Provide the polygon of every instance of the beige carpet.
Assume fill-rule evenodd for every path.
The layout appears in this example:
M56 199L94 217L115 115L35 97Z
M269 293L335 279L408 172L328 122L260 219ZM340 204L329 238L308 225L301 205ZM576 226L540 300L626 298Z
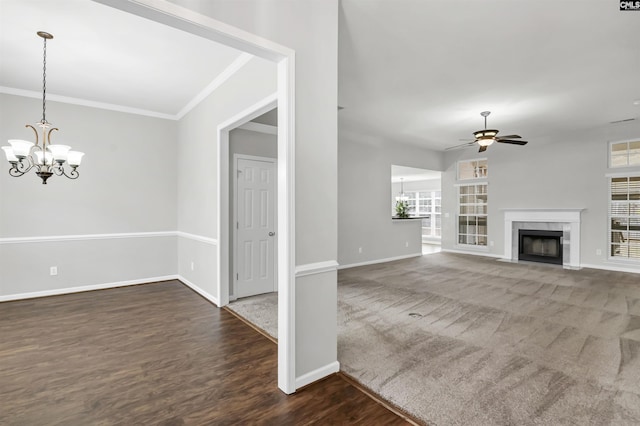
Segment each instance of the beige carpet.
M555 266L507 263L481 257L439 253L418 258L339 271L338 358L344 371L378 394L430 425L640 425L640 275L591 270L568 271ZM254 306L262 317L276 315L276 295L265 295L234 302L230 307L252 321Z

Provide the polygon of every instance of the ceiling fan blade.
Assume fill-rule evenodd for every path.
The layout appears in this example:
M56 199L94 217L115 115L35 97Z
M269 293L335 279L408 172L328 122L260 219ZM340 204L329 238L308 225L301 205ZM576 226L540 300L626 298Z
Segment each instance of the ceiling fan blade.
M519 140L499 139L495 141L499 143L505 143L519 145L526 145L528 142L529 141Z
M475 145L476 141L471 141L473 142L468 142L463 144L450 147L446 148L445 151L459 149Z
M478 153L479 151L479 153L483 152L487 150L487 146L480 146Z
M517 135L508 135L504 136L501 136L496 138L497 140L504 139L521 139L521 136Z

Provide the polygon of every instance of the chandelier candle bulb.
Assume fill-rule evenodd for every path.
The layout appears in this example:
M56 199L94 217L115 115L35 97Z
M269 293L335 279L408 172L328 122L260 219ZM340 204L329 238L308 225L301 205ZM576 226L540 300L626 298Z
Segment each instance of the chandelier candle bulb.
M39 30L36 34L43 39L44 46L43 53L42 119L33 126L28 124L26 126L35 132L35 143L23 140L15 139L7 140L11 146L3 146L7 160L11 165L8 173L14 177L19 177L29 172L32 168L36 168L36 175L41 178L43 184L47 184L47 179L53 175L64 176L70 179L76 179L79 175L76 168L80 165L83 153L76 151L70 151L71 147L66 145L51 144L51 133L59 130L46 120L46 54L47 40L53 39L53 35ZM42 129L41 143L37 128ZM70 166L71 170L65 169L65 162Z

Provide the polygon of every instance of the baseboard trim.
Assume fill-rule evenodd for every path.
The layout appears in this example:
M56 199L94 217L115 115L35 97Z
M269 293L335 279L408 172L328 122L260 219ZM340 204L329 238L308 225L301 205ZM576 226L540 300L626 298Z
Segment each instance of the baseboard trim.
M308 385L312 383L328 376L335 373L339 372L340 368L340 365L338 361L335 361L331 363L296 378L295 383L296 390L304 386Z
M412 254L393 257L374 260L356 263L343 265L339 265L338 268L339 270L375 264L389 262L393 261L422 256L422 252Z
M76 287L49 290L0 296L0 302L14 301L35 298L68 294L113 288L150 283L171 280L179 279L179 275L169 275L165 276L153 277L147 278L100 284Z
M618 272L633 273L640 274L640 269L636 269L622 266L623 265L613 265L611 264L603 265L587 264L583 263L579 266L582 268L588 268L604 270Z
M296 266L295 271L295 278L311 275L334 271L338 269L339 265L337 261L333 260L328 261L314 263L306 264Z
M504 255L491 253L484 251L463 250L455 249L441 249L442 252L471 255L487 257L502 259L504 259Z
M177 278L179 280L188 287L200 295L207 300L215 304L218 308L220 305L218 299L214 296L199 287L182 276L178 275Z

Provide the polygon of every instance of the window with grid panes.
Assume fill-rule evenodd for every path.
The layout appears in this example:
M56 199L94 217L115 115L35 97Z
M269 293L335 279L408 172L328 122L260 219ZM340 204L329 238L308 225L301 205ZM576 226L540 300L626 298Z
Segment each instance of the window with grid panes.
M640 175L634 175L625 177L612 177L610 181L609 231L610 257L616 259L625 259L640 260Z
M420 215L430 216L430 217L422 219L422 233L423 239L437 238L441 238L441 191L420 191L418 194L418 198L420 206Z
M640 166L640 140L636 141L616 142L610 144L610 167L614 168L621 167Z
M464 245L487 246L487 204L488 200L487 187L487 183L477 183L479 184L461 185L458 188L458 203L459 207L458 214L458 244Z
M458 162L457 169L457 174L458 180L484 179L487 178L487 173L488 169L487 164L487 159L479 159L475 160L467 160Z

